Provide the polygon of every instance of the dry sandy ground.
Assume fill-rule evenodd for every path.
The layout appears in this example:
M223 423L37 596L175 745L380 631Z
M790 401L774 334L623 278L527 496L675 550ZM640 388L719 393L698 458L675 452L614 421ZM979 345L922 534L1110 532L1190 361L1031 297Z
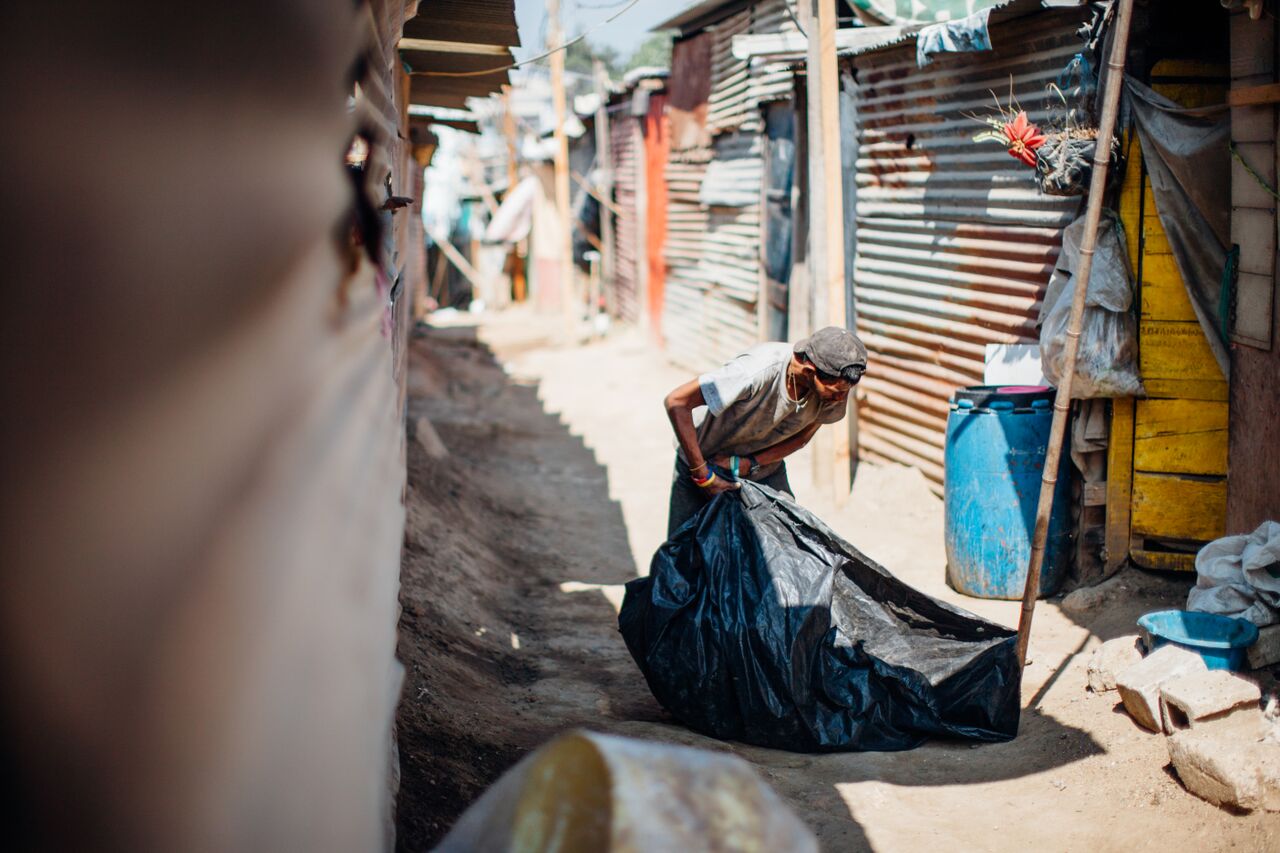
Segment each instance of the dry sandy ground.
M431 460L420 442L410 441L409 520L403 581L400 655L409 670L399 717L402 781L399 820L401 850L422 850L441 837L464 807L517 758L563 730L580 727L731 751L752 762L831 850L909 851L944 846L967 850L1280 850L1280 815L1236 814L1210 806L1183 790L1168 764L1162 737L1138 729L1110 695L1096 696L1084 690L1087 653L1102 640L1131 631L1137 614L1183 601L1189 581L1129 571L1110 584L1111 595L1099 608L1072 619L1051 600L1037 610L1019 737L993 746L937 742L903 753L794 754L708 740L679 726L654 702L615 629L624 581L641 573L664 534L673 447L660 399L687 374L671 366L633 330L576 348L554 345L559 321L518 310L486 317L480 327L438 328L413 343L409 424L428 417L450 454ZM945 587L941 505L914 470L861 466L851 500L840 509L810 486L810 460L802 455L789 466L797 497L856 546L922 590L1010 626L1017 621L1017 604L964 598Z

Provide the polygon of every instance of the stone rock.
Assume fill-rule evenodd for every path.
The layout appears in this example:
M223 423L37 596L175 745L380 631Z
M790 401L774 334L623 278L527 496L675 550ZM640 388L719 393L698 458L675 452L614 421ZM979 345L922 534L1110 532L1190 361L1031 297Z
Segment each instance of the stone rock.
M1163 728L1166 733L1212 724L1238 710L1259 711L1261 692L1258 685L1232 672L1221 670L1202 672L1171 678L1160 687Z
M1165 739L1170 759L1179 777L1188 790L1215 805L1227 805L1247 810L1280 811L1280 743L1260 739L1264 725L1259 711L1230 714L1231 724L1204 726L1180 731Z
M1115 690L1117 673L1142 660L1143 656L1137 635L1128 635L1107 641L1095 649L1088 663L1087 672L1089 689L1097 693Z
M1071 616L1081 616L1096 609L1103 604L1106 599L1108 590L1104 584L1098 586L1082 587L1073 591L1064 597L1060 605L1063 612Z
M1121 671L1116 678L1117 688L1127 711L1139 724L1155 732L1161 731L1163 714L1160 705L1160 690L1163 684L1176 677L1188 674L1208 671L1204 661L1198 654L1174 645L1165 645L1138 662Z
M1280 662L1280 623L1259 628L1259 639L1247 649L1248 662L1251 669L1263 669Z
M423 450L430 459L436 460L446 457L449 453L441 438L427 417L419 417L414 423L414 440Z

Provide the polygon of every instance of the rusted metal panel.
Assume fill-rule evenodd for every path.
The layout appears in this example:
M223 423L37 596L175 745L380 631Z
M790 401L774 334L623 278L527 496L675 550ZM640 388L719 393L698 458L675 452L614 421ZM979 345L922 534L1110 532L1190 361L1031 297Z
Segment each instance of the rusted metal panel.
M712 33L702 32L689 38L678 40L673 44L670 75L668 79L668 94L667 114L670 124L670 146L673 151L680 151L704 148L710 144L710 134L707 128L708 100L711 88Z
M665 337L662 322L665 300L665 283L667 266L663 253L667 235L668 217L666 179L666 166L670 144L669 124L666 119L666 108L668 97L665 93L654 93L650 95L647 113L643 116L644 176L643 192L645 216L644 228L644 290L646 294L650 334L660 344Z
M1032 172L995 145L971 141L980 126L967 114L992 112L994 91L1004 103L1011 92L1035 121L1044 120L1045 88L1082 47L1075 31L1087 13L1080 9L1044 10L992 25L993 52L938 55L925 69L917 67L913 41L843 60L856 71L857 159L846 167L856 171L854 284L857 328L873 353L870 371L859 390L860 437L863 457L917 466L940 489L947 403L955 387L982 382L986 344L1036 341L1035 318L1060 246L1061 229L1078 214L1078 200L1041 195Z

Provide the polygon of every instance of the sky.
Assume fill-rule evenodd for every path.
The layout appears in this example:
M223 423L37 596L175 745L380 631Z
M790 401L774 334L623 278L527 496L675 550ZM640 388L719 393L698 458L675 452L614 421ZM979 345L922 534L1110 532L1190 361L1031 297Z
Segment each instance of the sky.
M590 32L588 42L612 46L624 59L648 36L650 28L694 4L695 0L641 0L614 21ZM517 59L522 60L543 52L546 35L546 0L516 0L515 7L522 46L513 50ZM573 36L604 20L625 6L629 0L560 0L562 21L567 35Z

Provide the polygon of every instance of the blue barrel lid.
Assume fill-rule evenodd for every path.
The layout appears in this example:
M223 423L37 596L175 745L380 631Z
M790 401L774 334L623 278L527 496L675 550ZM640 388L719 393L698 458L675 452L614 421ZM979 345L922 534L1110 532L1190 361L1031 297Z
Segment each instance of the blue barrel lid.
M953 402L959 404L963 401L970 401L971 406L1005 410L1009 409L1042 408L1044 404L1035 405L1039 400L1051 404L1057 391L1052 387L1042 386L978 385L958 388L953 397ZM1006 403L1010 405L993 406L992 403Z

